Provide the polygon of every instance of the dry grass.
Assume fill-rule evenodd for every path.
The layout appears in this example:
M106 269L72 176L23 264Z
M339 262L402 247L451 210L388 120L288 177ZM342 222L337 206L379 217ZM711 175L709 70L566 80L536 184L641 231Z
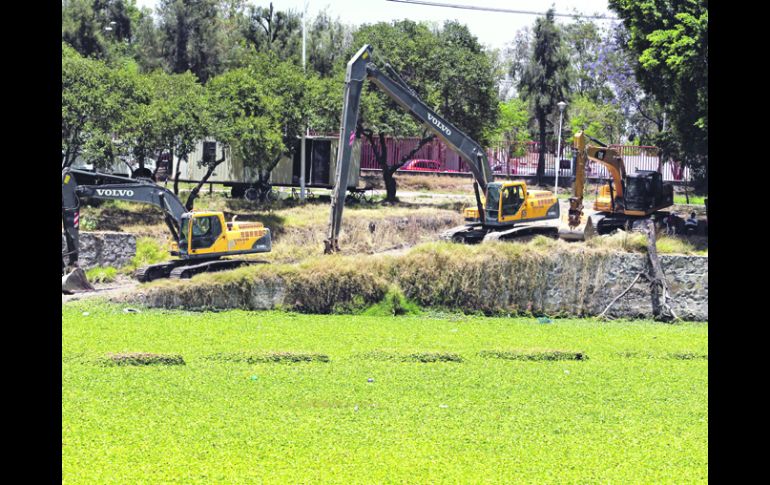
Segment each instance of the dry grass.
M457 176L426 173L409 174L401 172L397 172L395 177L399 191L422 191L440 193L472 194L472 185L473 181L470 175L463 177ZM377 189L384 190L383 176L379 173L361 174L361 180L365 185Z
M579 361L588 359L587 355L583 352L568 351L562 350L481 350L478 355L484 358L489 358L509 360L538 361L578 360Z
M209 360L229 362L241 362L250 364L265 363L288 363L311 362L330 362L329 355L313 352L277 351L263 352L245 352L225 353L221 353L212 355L206 358Z
M401 352L386 350L374 350L358 355L358 358L365 360L385 361L406 362L432 363L441 362L452 362L459 363L463 362L463 358L458 354L453 352L435 351L405 352Z
M104 365L129 366L167 365L186 365L182 355L174 354L133 353L109 353L98 362Z
M646 253L648 241L645 234L638 232L627 232L620 230L613 234L594 237L587 241L586 245L592 248L603 249L620 252ZM661 234L656 237L656 247L659 254L674 254L693 255L700 254L697 250L695 246L685 239L679 237L664 235Z

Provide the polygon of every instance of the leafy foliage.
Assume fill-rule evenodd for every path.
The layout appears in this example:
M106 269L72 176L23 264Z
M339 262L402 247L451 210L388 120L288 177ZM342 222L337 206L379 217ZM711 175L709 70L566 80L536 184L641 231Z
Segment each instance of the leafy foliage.
M708 155L708 3L704 0L610 0L609 5L620 16L629 32L629 45L638 57L636 75L644 90L665 106L666 113L671 121L671 132L662 134L659 140L667 155L690 166L695 170L698 185L704 190L707 183Z
M213 133L217 139L229 145L234 156L239 157L245 165L256 170L260 181L267 182L271 170L277 163L283 153L290 153L294 146L293 141L301 134L303 123L308 115L308 96L305 77L300 68L289 61L281 61L272 53L257 55L248 67L232 70L213 79L207 87L215 121Z
M463 25L456 22L446 22L441 29L431 30L427 24L404 20L390 23L365 24L354 33L352 46L347 59L364 44L373 45L374 57L380 68L384 68L386 60L423 101L474 139L483 143L486 130L495 124L497 116L497 72L493 63L474 36ZM422 136L421 140L414 152L433 138L432 132L415 121L413 117L372 84L367 84L362 94L359 121L359 132L364 134L373 148L379 165L382 169L389 202L395 200L396 184L392 174L414 154L408 154L395 164L388 165L385 137Z
M96 168L108 166L117 154L118 148L113 141L113 133L118 132L126 121L136 114L140 104L147 102L149 98L148 89L139 80L134 72L127 68L110 69L102 60L84 58L68 45L62 43L62 166L70 166L79 155L88 163L93 163Z
M570 115L569 122L571 130L574 133L582 130L588 135L604 141L611 144L615 143L619 143L624 123L624 119L618 107L615 103L598 103L593 101L586 96L581 95L573 99L569 108Z

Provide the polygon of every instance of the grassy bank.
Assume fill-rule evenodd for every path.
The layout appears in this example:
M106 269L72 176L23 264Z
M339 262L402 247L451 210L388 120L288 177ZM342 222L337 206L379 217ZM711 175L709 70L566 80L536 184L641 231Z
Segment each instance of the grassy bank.
M559 320L543 324L534 319L495 319L448 314L413 317L321 316L273 312L200 313L148 311L125 313L121 307L81 302L64 305L62 323L62 454L64 483L589 483L705 483L707 478L708 327L704 324L663 325L645 322L600 323L590 320ZM105 355L133 352L158 354L154 365L103 365ZM538 356L567 356L560 360Z

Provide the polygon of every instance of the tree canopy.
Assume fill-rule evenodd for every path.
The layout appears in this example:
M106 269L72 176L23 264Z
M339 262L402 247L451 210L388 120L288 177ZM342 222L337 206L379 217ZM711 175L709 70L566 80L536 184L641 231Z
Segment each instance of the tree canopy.
M661 134L657 139L671 157L682 161L694 169L700 186L707 185L708 149L708 5L706 0L609 0L610 8L617 12L629 32L628 46L637 55L636 76L644 90L659 102L671 123L670 131Z
M545 17L541 17L536 20L533 35L531 59L523 72L519 86L523 99L529 102L533 113L538 125L540 149L537 170L537 181L538 185L542 184L545 166L546 141L548 117L556 111L558 101L568 101L569 77L569 58L562 39L562 34L554 22L554 9L549 9Z

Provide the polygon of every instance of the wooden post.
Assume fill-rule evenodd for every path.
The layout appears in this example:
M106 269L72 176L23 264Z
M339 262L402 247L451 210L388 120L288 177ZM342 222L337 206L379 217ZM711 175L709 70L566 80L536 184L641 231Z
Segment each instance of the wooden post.
M665 277L657 254L655 225L651 219L646 219L643 223L647 235L648 243L647 249L649 266L648 277L650 283L653 318L660 321L671 321L678 318L668 303L669 296Z

